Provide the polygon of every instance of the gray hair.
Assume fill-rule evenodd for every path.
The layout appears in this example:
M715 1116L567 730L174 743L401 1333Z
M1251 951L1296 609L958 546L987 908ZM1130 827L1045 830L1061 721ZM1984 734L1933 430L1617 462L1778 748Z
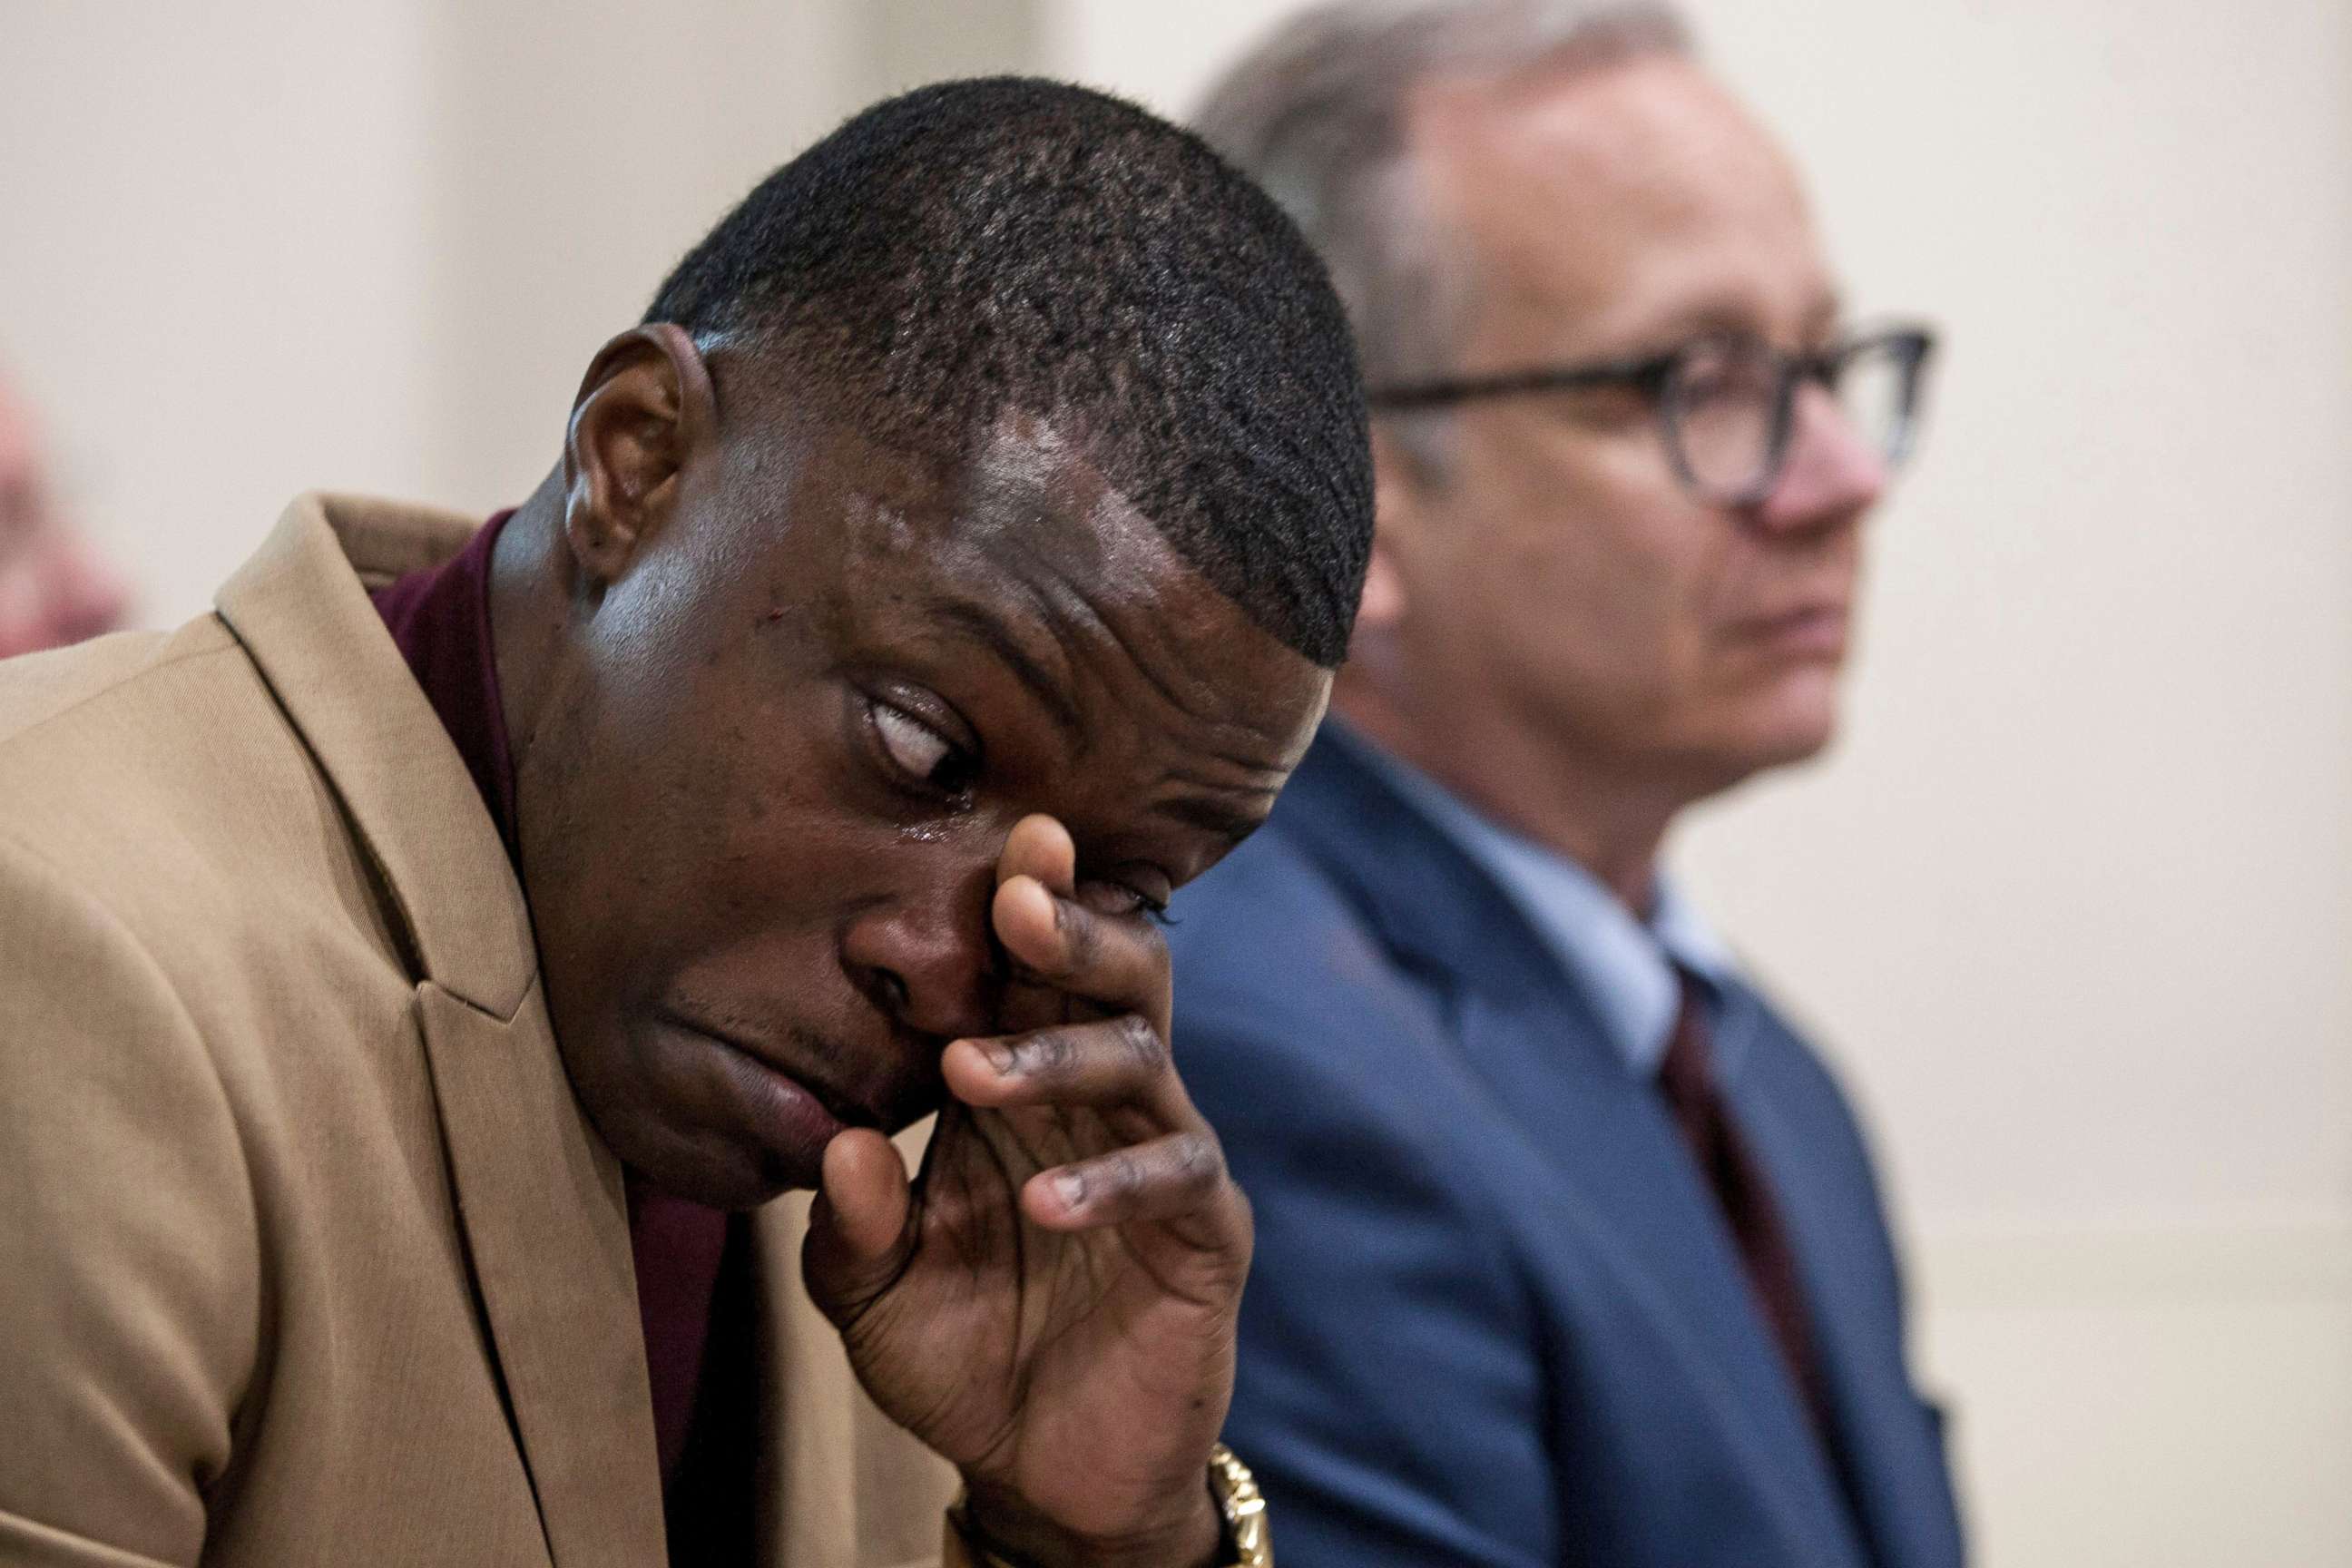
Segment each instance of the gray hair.
M1662 0L1346 0L1308 9L1281 27L1212 86L1193 118L1193 129L1273 195L1322 256L1354 327L1366 384L1373 389L1448 374L1474 307L1470 256L1435 211L1406 147L1408 109L1415 89L1433 79L1504 78L1540 64L1583 69L1653 54L1687 56L1695 46L1679 13ZM1443 416L1417 415L1391 421L1407 456L1433 473L1440 466Z

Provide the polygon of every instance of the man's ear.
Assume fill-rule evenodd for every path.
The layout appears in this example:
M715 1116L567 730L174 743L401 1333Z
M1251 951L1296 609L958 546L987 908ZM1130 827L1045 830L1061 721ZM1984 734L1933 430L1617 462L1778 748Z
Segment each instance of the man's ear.
M708 368L689 334L675 324L656 323L631 329L610 340L591 363L576 397L563 449L564 532L583 583L597 593L623 576L645 543L664 525L677 500L679 474L692 453L715 437L716 401Z
M1405 574L1402 569L1401 553L1410 552L1410 537L1421 524L1423 498L1423 484L1411 457L1377 424L1371 432L1375 470L1375 535L1356 622L1358 632L1378 634L1392 629L1406 613Z

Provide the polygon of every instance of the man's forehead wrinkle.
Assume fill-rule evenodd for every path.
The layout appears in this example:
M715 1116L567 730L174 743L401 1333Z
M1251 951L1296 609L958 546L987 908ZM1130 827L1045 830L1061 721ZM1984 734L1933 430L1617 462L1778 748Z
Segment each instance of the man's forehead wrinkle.
M992 645L1012 672L1044 699L1066 731L1070 710L1087 711L1103 682L1122 708L1150 692L1181 721L1184 747L1264 775L1267 742L1244 717L1252 692L1230 689L1204 668L1243 613L1181 556L1160 531L1097 470L1063 425L1016 410L1003 412L950 477L919 496L901 486L865 496L877 526L859 530L862 549L882 571L868 593L911 599L914 614ZM1117 696L1128 681L1144 689Z
M1278 794L1294 762L1290 757L1268 754L1265 750L1234 752L1206 744L1193 748L1191 758L1172 763L1160 775L1165 782L1234 795L1272 796ZM1205 761L1223 763L1233 772L1223 776L1187 764Z
M1179 673L1188 670L1182 632L1171 614L1168 588L1172 582L1195 580L1198 575L1151 526L1114 491L1104 489L1082 520L1058 520L1064 526L1007 531L995 563L1003 582L1018 584L1031 595L1046 627L1076 665L1108 643L1162 700L1180 713L1202 724L1219 724L1213 684L1206 680L1185 683ZM1210 590L1211 602L1223 606L1228 601Z
M1092 736L1076 704L1065 652L1062 670L1053 670L1026 645L1013 624L991 605L963 597L934 597L927 602L928 618L959 630L989 648L1036 699L1082 756L1091 748Z
M1090 662L1114 650L1169 702L1192 717L1192 707L1105 611L1104 600L1155 608L1172 552L1153 535L1160 555L1130 548L1139 520L1088 495L1084 515L1072 514L1064 453L1044 462L1016 442L998 441L982 454L948 493L929 502L869 487L856 492L854 518L858 552L889 572L872 590L883 598L908 602L920 617L988 646L1083 748L1088 737L1080 724L1076 686Z
M1260 827L1271 812L1272 795L1232 800L1215 796L1181 794L1153 801L1150 809L1160 816L1213 834L1229 842L1238 842Z

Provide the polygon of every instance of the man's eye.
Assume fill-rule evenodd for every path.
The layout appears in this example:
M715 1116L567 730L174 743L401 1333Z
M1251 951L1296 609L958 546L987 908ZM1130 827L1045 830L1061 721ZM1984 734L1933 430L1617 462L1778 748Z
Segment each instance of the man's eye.
M1157 896L1139 888L1118 882L1100 881L1081 884L1080 900L1100 912L1116 915L1142 914L1156 923L1164 925L1175 923L1169 912L1166 896Z
M958 748L929 723L885 702L875 701L870 709L876 732L889 761L906 774L930 788L959 791L967 784L965 760Z

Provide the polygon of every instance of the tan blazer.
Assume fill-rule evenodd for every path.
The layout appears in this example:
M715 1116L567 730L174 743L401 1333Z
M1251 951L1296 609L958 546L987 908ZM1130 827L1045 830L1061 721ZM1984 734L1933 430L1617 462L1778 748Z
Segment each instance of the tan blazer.
M665 1554L657 1463L619 1168L575 1104L551 1033L524 899L469 774L365 597L365 589L455 552L474 522L379 503L300 499L206 616L181 628L0 665L0 1564L657 1564ZM953 1473L872 1409L797 1279L806 1196L778 1200L760 1216L765 1363L761 1510L767 1562L813 1568L932 1561Z

